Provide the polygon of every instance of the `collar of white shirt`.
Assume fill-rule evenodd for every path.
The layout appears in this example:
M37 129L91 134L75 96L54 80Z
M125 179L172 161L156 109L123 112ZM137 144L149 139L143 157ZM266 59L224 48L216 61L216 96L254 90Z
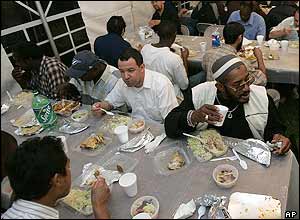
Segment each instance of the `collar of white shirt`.
M8 218L18 218L18 216L22 216L26 218L31 218L52 219L58 219L59 217L59 212L55 209L38 203L26 200L20 199L18 199L18 200L14 202L11 208L6 211L3 215Z

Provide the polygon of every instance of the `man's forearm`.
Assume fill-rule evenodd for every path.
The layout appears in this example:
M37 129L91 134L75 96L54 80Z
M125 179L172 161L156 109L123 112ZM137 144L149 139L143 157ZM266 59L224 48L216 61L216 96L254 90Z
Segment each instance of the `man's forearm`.
M95 219L110 219L110 214L108 209L107 206L101 206L97 205L93 207L93 211L94 213Z
M277 31L271 31L269 35L269 38L278 38L284 36L285 36L285 31L283 30L279 30Z

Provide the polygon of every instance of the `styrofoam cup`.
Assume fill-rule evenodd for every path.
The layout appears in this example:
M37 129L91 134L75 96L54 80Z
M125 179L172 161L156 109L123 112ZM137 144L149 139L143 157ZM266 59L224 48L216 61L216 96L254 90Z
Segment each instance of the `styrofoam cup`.
M58 139L59 137L62 141L64 145L64 149L63 149L67 156L68 154L68 146L66 141L66 137L64 136L57 136Z
M218 126L222 126L224 122L227 112L228 112L228 108L226 106L220 105L215 105L219 110L219 112L223 117L221 122L217 122L213 125Z
M151 219L151 217L148 213L142 212L144 213L140 213L134 216L132 219Z
M264 36L262 35L257 35L257 37L256 37L258 45L261 46L263 42L264 38Z
M203 54L206 50L207 44L206 42L201 42L200 45L200 49Z
M121 126L119 126L114 129L114 132L118 137L121 143L125 143L128 142L128 127L123 125Z
M138 33L141 40L144 41L145 41L145 33L142 31L141 31Z
M125 192L129 197L133 197L137 195L137 177L135 173L126 173L121 176L119 180L119 185L123 188Z
M288 40L283 40L279 43L281 44L282 51L287 51L288 50L288 46L289 42Z

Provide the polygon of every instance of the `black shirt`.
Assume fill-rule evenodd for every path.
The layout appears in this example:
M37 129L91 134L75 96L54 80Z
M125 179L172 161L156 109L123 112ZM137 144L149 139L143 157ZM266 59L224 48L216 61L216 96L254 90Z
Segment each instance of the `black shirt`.
M177 138L182 137L182 133L184 132L188 133L196 130L196 128L189 126L187 122L187 115L189 110L195 110L195 108L192 99L192 93L191 89L188 89L184 101L177 107L172 110L168 115L165 120L165 129L167 136L173 138ZM245 117L244 108L241 103L236 110L232 112L232 117L230 120L227 116L222 127L217 127L209 124L209 127L212 127L219 131L221 135L226 136L243 139L254 138ZM268 118L264 133L264 141L271 141L274 134L284 134L286 127L281 123L278 111L272 99L268 96L269 103L268 108ZM221 96L218 96L220 102L229 108L229 111L234 109L237 103L231 103L230 105L223 100L219 98ZM215 99L214 104L219 104Z
M166 4L165 3L164 8L162 15L160 15L158 11L155 12L152 17L152 20L158 20L162 21L167 20L173 21L177 26L177 32L180 33L180 23L178 15L176 10L177 9L172 6L166 6ZM152 27L155 32L157 32L157 29L158 25L156 25Z

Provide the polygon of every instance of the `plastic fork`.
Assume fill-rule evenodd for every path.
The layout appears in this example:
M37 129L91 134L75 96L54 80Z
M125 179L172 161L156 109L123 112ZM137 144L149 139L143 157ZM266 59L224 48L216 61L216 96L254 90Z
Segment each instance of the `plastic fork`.
M112 112L106 110L102 108L98 108L107 114L108 115L114 116L115 114Z
M236 156L233 156L229 157L225 157L212 159L209 161L218 161L228 159L232 161L237 160L237 157Z

